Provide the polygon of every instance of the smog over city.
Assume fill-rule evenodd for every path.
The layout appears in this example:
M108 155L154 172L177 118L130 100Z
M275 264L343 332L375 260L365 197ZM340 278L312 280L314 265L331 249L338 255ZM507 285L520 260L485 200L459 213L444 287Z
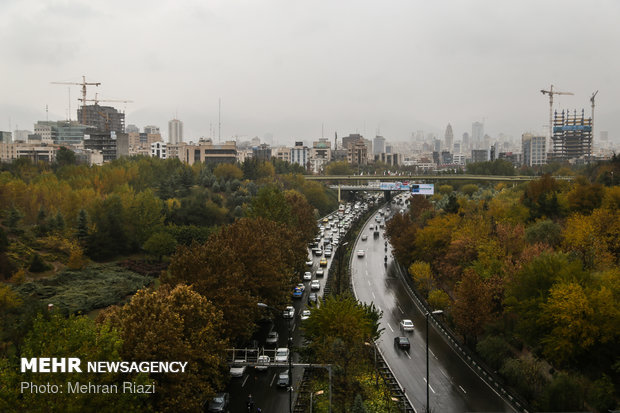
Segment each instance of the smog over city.
M620 109L620 1L365 0L0 0L0 411L281 413L554 412L620 412Z
M502 134L518 140L523 132L547 133L549 100L539 92L553 84L556 90L573 92L574 96L556 96L554 108L591 112L589 97L599 89L596 104L597 131L607 131L613 141L620 133L616 120L620 113L615 97L620 95L619 72L620 29L615 20L620 13L620 4L612 0L587 3L576 1L461 1L439 2L405 1L382 2L368 1L182 1L4 1L0 5L2 44L0 130L31 129L36 120L76 118L81 88L55 85L49 82L101 82L88 90L88 99L132 100L113 105L126 113L126 124L165 126L174 116L183 121L186 140L212 137L249 139L256 136L270 144L291 144L296 140L310 141L322 135L357 133L370 137L379 134L394 141L408 141L416 130L440 136L450 122L456 137L470 131L475 120L485 124L485 132L495 139Z

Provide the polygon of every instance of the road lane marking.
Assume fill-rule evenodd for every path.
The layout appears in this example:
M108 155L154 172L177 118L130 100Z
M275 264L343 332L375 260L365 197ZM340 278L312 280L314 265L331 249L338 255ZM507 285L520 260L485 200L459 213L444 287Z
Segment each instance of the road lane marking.
M377 300L376 299L374 292L371 292L371 293L373 297L373 299Z
M430 384L428 384L428 386L433 393L436 394L436 393ZM426 378L423 378L423 379L425 382L426 383L427 383Z
M464 393L466 394L467 393L463 387L459 385L459 387L463 392Z
M292 332L294 332L296 325L296 323L293 323L293 325L291 331Z
M429 350L430 352L434 358L438 359L434 353L430 348Z
M394 331L390 324L389 325L389 321L387 324L391 331L394 332Z
M404 312L400 306L399 305L397 306L401 313L402 314L404 314Z
M371 284L370 280L367 280L369 286L371 286Z
M412 358L409 353L410 352L405 352L405 353L410 360L412 359Z
M242 387L244 387L249 377L249 373L248 376L247 374L244 380L243 379Z
M270 383L270 387L273 386L273 383L275 379L276 375L276 374L275 372L272 378Z

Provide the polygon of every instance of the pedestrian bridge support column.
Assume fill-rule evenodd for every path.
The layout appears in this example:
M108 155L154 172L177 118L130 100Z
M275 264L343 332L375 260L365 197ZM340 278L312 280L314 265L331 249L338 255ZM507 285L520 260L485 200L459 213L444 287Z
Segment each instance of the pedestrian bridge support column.
M386 201L386 202L390 202L391 200L391 191L387 190L388 191L384 191L384 197Z

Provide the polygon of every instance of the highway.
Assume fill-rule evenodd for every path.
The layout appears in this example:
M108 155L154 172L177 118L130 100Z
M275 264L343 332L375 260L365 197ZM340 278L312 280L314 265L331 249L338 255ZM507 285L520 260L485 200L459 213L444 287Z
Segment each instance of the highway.
M406 393L415 410L420 413L425 411L426 401L426 368L425 317L417 308L404 283L395 273L396 267L393 263L389 241L386 248L382 229L378 238L374 238L368 226L377 224L372 218L360 234L368 234L368 239L363 241L358 237L354 250L365 250L365 257L352 256L351 270L354 292L358 300L367 303L373 302L384 313L380 323L384 331L377 345ZM459 357L430 323L429 341L430 355L429 361L430 381L430 406L432 412L514 412L512 408L477 376ZM394 346L394 337L407 335L411 343L411 348L408 352ZM402 319L411 319L415 325L414 332L405 333L400 331L399 324ZM384 266L384 255L388 255L388 267Z
M249 366L242 378L231 378L227 391L230 393L230 402L229 409L230 413L248 412L247 403L251 394L256 408L260 407L263 413L284 413L288 412L289 395L287 389L277 387L277 377L279 373L287 369L281 368L269 368L265 371L257 371ZM288 326L290 322L293 339L293 348L303 347L303 340L300 330L300 312L307 307L307 301L310 290L310 281L304 281L305 290L301 299L292 299L292 303L295 308L295 317L291 320L282 319L282 311L278 311L274 318L274 330L278 331L279 336L278 347L287 347ZM322 298L325 286L337 248L335 246L332 256L327 259L327 267L323 267L325 274L322 278L316 276L316 270L320 268L319 262L324 256L312 255L313 265L306 268L313 273L312 279L318 279L321 285L320 291L314 291ZM302 376L302 369L293 367L293 389L292 402L296 399L295 391L298 387ZM265 341L267 330L263 334L259 334L257 338L262 346ZM293 350L293 363L300 362L298 354Z

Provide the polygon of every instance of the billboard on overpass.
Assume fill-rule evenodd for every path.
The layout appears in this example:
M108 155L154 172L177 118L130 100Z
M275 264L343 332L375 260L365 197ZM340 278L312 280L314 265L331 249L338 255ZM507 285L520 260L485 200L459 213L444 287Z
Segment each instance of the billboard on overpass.
M397 190L406 191L410 190L410 186L408 182L380 182L379 186L381 190Z
M434 193L434 184L412 184L411 186L411 190L412 194L433 195Z

